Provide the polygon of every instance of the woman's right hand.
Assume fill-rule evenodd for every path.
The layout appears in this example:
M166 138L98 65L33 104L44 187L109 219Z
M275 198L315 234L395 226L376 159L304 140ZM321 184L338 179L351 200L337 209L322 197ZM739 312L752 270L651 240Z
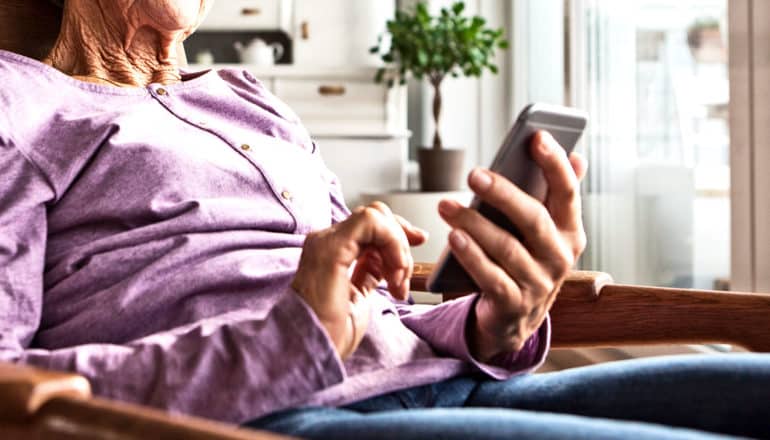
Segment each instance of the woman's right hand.
M387 281L389 291L396 299L407 300L409 292L409 283L413 270L413 263L410 246L422 244L427 238L426 233L393 214L387 206L379 201L356 209L349 218L327 229L309 234L306 239L296 275L291 286L313 310L326 330L340 356L344 359L355 351L368 328L370 309L367 296L373 292L381 281Z

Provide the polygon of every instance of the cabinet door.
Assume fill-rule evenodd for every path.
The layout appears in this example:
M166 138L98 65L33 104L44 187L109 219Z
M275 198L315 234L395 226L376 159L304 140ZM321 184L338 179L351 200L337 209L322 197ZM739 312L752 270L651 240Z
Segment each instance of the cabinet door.
M295 0L295 51L297 64L319 66L349 66L376 65L380 62L377 57L368 53L368 48L376 43L378 35L384 32L387 20L393 16L395 9L395 0Z
M301 118L311 134L318 135L328 134L345 135L385 134L388 130L388 98L390 91L382 85L374 83L371 76L361 78L280 78L275 81L275 93L291 107Z
M215 3L208 16L199 28L203 30L268 30L283 29L290 30L293 0L224 0Z

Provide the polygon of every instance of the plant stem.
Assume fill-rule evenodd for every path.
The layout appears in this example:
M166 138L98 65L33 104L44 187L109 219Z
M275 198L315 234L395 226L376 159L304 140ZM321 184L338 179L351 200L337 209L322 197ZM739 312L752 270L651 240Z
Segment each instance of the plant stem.
M433 147L435 149L443 149L443 144L440 132L440 127L439 125L442 107L441 85L444 78L439 76L431 79L431 83L434 89L433 110L433 114L435 126L434 134Z

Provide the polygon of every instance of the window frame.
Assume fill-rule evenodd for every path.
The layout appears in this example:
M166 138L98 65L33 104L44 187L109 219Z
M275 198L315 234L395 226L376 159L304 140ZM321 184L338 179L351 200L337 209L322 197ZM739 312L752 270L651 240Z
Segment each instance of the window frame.
M770 291L770 246L762 246L761 243L770 243L770 174L763 169L763 164L770 164L770 148L762 148L761 140L770 138L770 77L770 50L761 50L770 36L770 2L762 0L728 0L729 38L730 102L731 222L731 264L730 285L732 290L751 291ZM582 47L584 36L574 34L571 30L581 28L573 8L579 0L564 0L565 29L565 51L565 101L568 105L578 101L579 91L571 86L580 83L581 78L576 77L576 69L572 69L580 55L575 49ZM514 91L521 91L521 85L514 79ZM521 40L527 36L516 34Z
M732 251L731 284L732 290L751 291L770 291L770 248L761 244L770 242L770 176L761 165L770 162L770 149L762 147L761 140L770 138L770 109L767 105L770 99L770 52L762 49L770 34L770 3L762 0L729 0L731 101L730 107L731 149L731 189Z

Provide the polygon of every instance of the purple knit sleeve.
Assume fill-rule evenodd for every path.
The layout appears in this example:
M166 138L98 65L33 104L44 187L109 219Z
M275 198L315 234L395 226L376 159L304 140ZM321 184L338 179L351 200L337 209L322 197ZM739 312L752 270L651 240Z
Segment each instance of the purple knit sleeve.
M504 380L515 375L533 371L540 367L544 362L550 346L550 318L546 319L541 327L525 344L522 350L503 354L488 363L482 363L471 355L465 331L469 317L473 311L478 295L472 295L433 306L399 304L398 307L402 322L419 336L426 341L438 352L466 361L482 372L496 379Z

